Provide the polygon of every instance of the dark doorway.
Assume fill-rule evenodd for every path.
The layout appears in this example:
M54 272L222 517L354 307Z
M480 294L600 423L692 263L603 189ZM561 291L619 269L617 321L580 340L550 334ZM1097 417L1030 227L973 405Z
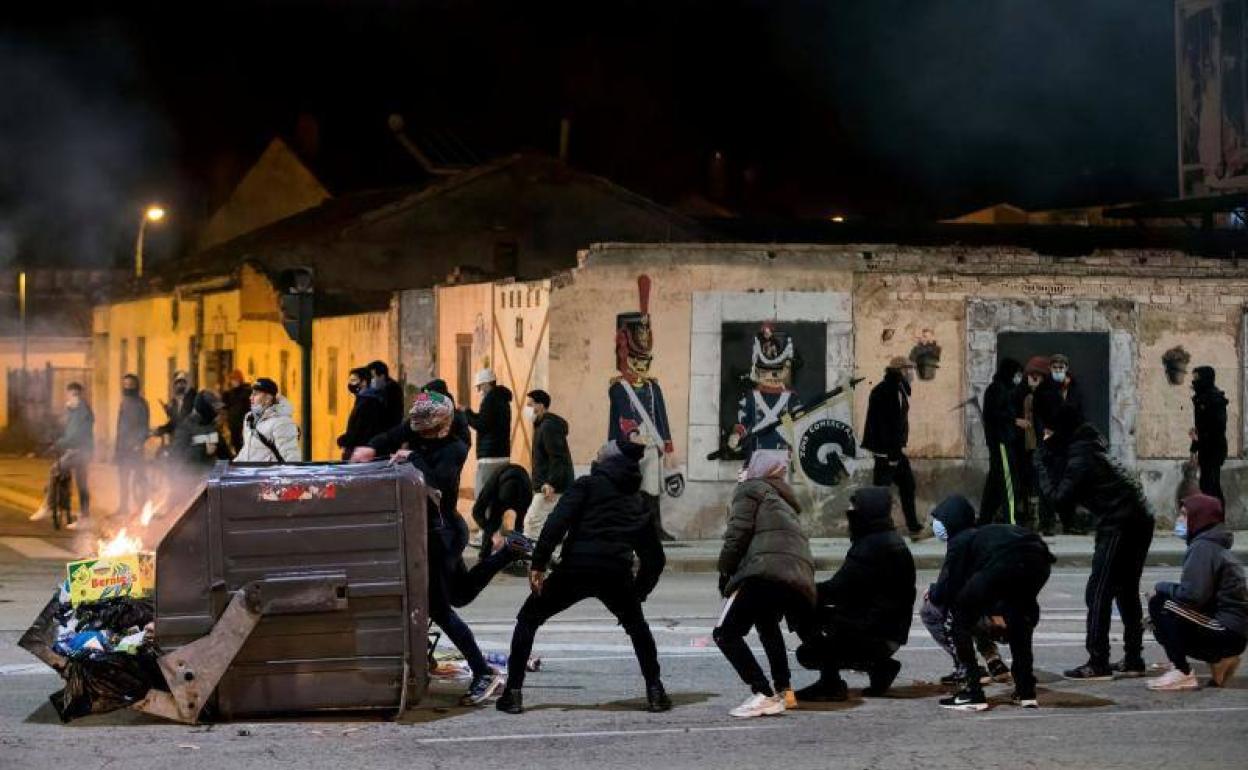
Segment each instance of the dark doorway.
M1031 356L1049 356L1056 353L1063 353L1069 358L1071 375L1083 394L1085 418L1109 438L1110 411L1109 407L1110 365L1110 352L1109 335L1104 333L1046 332L1042 333L1008 332L997 335L997 362L1009 356L1025 366Z

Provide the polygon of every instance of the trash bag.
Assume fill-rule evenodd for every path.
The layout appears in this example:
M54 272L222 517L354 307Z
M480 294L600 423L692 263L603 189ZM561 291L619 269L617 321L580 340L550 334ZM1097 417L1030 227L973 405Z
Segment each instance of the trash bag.
M29 628L18 641L18 646L26 650L59 672L66 663L66 658L54 650L58 637L59 616L63 609L57 592L43 609Z
M127 707L140 700L154 687L166 689L157 661L159 653L150 645L134 654L93 651L81 656L70 659L62 672L66 685L62 690L50 696L50 700L62 721L67 722L86 715L106 713Z
M154 604L149 600L120 597L94 603L80 605L75 610L79 629L87 630L100 629L107 630L121 634L132 628L142 628L155 619Z

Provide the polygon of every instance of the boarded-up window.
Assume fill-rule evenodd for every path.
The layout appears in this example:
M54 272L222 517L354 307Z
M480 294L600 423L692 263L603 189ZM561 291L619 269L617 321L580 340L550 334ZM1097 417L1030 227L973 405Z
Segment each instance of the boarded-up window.
M279 369L280 373L279 380L279 387L281 394L288 396L290 391L289 382L290 355L288 350L281 350L279 358Z
M331 415L337 415L338 411L338 360L339 350L335 347L328 347L327 399L328 410Z
M456 334L456 386L455 397L459 404L467 405L471 403L472 361L473 335L469 334Z

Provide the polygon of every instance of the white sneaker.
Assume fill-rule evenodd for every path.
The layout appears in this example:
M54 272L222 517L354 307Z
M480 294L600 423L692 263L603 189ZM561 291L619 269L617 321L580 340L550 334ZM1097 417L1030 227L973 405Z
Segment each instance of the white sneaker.
M1177 669L1173 669L1165 674L1148 682L1147 689L1155 691L1173 691L1198 689L1199 685L1196 677L1193 672L1185 674Z
M76 519L75 520L65 525L66 530L78 530L80 520Z
M768 715L777 715L786 711L783 696L766 696L759 693L754 693L739 706L729 712L731 716L739 718L751 718Z
M51 515L50 507L45 504L40 506L38 510L29 517L28 521L34 522L48 519Z

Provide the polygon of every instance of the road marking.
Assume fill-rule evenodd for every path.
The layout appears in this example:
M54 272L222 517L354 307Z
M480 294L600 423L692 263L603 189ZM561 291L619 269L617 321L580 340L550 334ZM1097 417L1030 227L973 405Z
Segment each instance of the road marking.
M565 653L581 652L596 653L632 653L633 647L629 644L605 643L537 642L533 648L536 653L556 652ZM706 647L663 645L656 647L658 653L664 656L685 656L706 655L717 656L721 654L713 642L709 642ZM510 641L505 639L477 639L480 648L495 652L507 652L510 647ZM1034 648L1059 647L1084 647L1084 638L1082 634L1077 634L1078 640L1043 642L1033 643ZM943 648L933 645L908 645L901 648L897 653L914 652L944 652ZM757 653L762 653L761 648L751 647ZM631 654L620 659L634 659Z
M1161 709L1151 710L1098 712L1081 709L1064 713L1049 713L1045 712L1037 713L982 717L980 721L995 721L1064 718L1085 719L1093 717L1119 717L1146 716L1240 712L1248 711L1248 706L1243 707L1226 707Z
M0 675L22 675L55 673L55 671L45 664L41 663L33 664L16 664L0 665Z
M38 537L0 537L0 544L8 547L29 559L69 561L78 558L78 554L54 545Z
M674 728L636 730L557 732L526 734L492 735L457 737L423 738L415 741L422 744L441 744L491 742L526 740L538 740L619 737L704 733L754 731L780 729L782 725L762 725Z

